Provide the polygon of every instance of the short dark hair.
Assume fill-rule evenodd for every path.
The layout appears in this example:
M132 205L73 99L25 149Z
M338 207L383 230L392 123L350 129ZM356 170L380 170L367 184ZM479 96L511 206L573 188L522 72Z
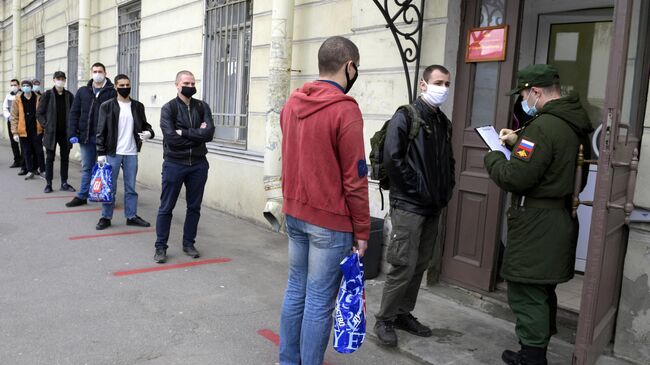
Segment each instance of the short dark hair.
M334 36L325 40L320 47L318 53L318 65L320 74L335 74L347 61L353 61L355 64L359 62L359 52L357 47L353 42L346 38L339 36Z
M428 80L432 73L436 70L437 70L446 75L449 75L450 73L448 69L442 65L435 64L433 65L427 66L423 72L423 76L422 77L425 82L428 82Z
M114 84L117 84L119 80L121 80L125 79L130 81L129 77L124 74L119 74L114 77Z
M106 72L106 68L105 68L104 64L100 63L101 62L98 62L94 63L91 67L91 69L95 67L100 67L102 68L104 72Z
M15 79L11 79L10 82L11 84L11 82L15 82L20 85L20 81L18 79L14 78Z
M561 86L558 78L558 82L553 81L555 82L552 85L540 87L538 88L542 89L545 94L550 94L554 93L561 94Z

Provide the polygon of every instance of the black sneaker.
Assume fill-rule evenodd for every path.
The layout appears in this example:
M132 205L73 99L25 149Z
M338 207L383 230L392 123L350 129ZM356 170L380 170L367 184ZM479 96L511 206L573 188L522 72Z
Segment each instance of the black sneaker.
M150 227L151 224L140 217L136 215L135 217L131 218L127 218L126 223L126 225L131 226Z
M87 200L85 199L79 199L79 198L75 196L71 201L65 204L67 208L68 207L74 207L83 205L87 204Z
M111 226L111 220L103 217L102 216L96 226L96 230L103 230Z
M184 252L189 256L190 256L194 258L199 258L200 256L199 252L196 250L194 246L189 246L185 247L184 245L183 249L183 253Z
M75 192L76 190L75 188L70 185L66 182L65 182L61 184L61 186L60 190L62 191Z
M422 337L428 337L432 336L432 332L430 328L420 323L415 317L409 313L405 314L397 315L395 322L395 327L402 330L406 331L414 335Z
M165 263L167 259L166 250L167 249L157 249L155 250L154 261L160 264Z
M48 184L44 189L44 193L51 193L53 192L52 188L50 184Z
M374 327L375 334L377 335L380 344L384 346L391 347L397 347L397 334L396 334L393 321L385 320L377 320L377 321Z
M33 179L35 175L33 172L28 172L30 173L27 173L24 179L27 180Z
M12 165L8 166L11 168L16 168L21 167L21 163L19 162L14 161Z
M28 171L27 173L27 170L23 169L21 169L18 173L17 175L22 176L27 175Z

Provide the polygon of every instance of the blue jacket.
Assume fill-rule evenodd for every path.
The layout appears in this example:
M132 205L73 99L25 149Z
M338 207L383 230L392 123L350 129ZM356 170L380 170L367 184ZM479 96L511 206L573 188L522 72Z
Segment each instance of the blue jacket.
M106 83L96 96L93 92L92 80L88 81L87 86L79 88L76 94L69 114L68 133L68 138L77 137L80 143L94 143L96 133L100 104L117 96L114 86L110 79L106 78Z

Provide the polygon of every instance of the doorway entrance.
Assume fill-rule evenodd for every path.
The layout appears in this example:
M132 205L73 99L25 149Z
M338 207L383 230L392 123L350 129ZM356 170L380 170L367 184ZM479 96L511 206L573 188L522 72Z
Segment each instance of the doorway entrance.
M579 312L573 364L593 364L612 338L620 291L621 275L627 240L627 218L631 212L635 175L634 167L639 145L639 137L646 105L650 72L650 2L641 0L588 0L572 2L564 0L467 0L462 3L463 18L459 48L463 51L467 45L464 37L472 27L506 24L509 31L505 62L467 63L458 58L453 116L453 140L457 189L448 207L441 279L480 292L494 291L497 275L499 245L507 238L502 228L505 194L490 182L482 162L487 149L474 132L474 127L489 124L498 130L510 125L514 99L502 95L513 86L516 70L534 63L552 63L558 66L565 92L574 91L579 93L595 127L602 127L593 137L597 165L590 170L590 187L581 195L581 200L593 200L593 205L580 208L582 231L576 269L584 272L582 289L572 293L577 301L572 308Z

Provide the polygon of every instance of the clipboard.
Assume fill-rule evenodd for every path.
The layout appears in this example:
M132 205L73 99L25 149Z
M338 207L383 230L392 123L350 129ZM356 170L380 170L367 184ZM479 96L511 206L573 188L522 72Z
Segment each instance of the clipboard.
M502 145L498 134L492 125L485 125L487 126L478 127L474 128L477 133L486 145L491 151L498 151L502 152L505 156L507 160L510 160L511 152L506 146Z

